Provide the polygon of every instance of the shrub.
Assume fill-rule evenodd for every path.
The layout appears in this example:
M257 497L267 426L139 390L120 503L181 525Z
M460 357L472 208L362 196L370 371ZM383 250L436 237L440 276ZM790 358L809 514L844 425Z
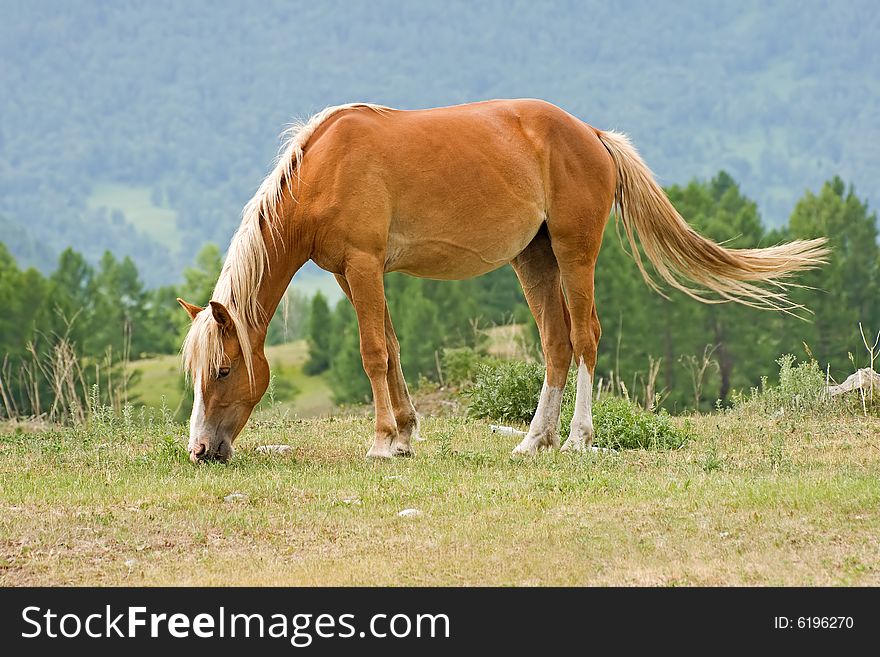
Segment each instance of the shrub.
M820 370L816 361L795 363L795 357L789 354L781 357L776 361L779 366L779 384L770 386L766 377L762 377L760 388L753 388L748 395L736 393L732 397L734 409L750 410L769 415L784 413L802 414L815 412L833 403L825 391L825 374Z
M474 417L492 419L497 421L527 423L532 418L539 398L544 376L544 368L538 364L512 360L478 363L473 378L473 383L462 392L469 402L468 414Z
M621 397L604 396L593 406L593 417L595 432L595 445L616 449L677 449L683 446L689 436L687 422L684 429L675 426L670 415L664 409L657 413L649 412Z
M480 366L496 364L499 362L494 357L484 354L470 347L463 347L459 348L447 348L443 350L441 360L443 377L446 385L459 386L473 381Z
M544 380L544 369L542 365L517 361L500 361L478 365L473 384L463 392L469 401L470 416L504 422L528 423L533 416ZM687 428L679 429L665 410L655 413L649 412L625 399L606 395L592 406L596 445L617 449L665 449L682 447L688 436ZM561 427L569 426L574 410L576 373L572 371L565 389L561 419Z

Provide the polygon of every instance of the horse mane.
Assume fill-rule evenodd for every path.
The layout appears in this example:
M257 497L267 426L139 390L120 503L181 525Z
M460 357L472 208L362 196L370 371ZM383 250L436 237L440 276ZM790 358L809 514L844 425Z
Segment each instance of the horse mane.
M266 221L274 244L279 228L279 208L286 188L294 200L293 179L301 171L306 144L318 128L331 117L345 110L356 108L365 108L381 113L387 111L386 107L364 103L350 103L326 108L304 121L293 122L281 135L282 143L272 169L243 209L241 222L231 241L211 299L225 305L231 317L251 384L253 380L252 350L248 329L256 328L266 320L265 311L260 306L257 295L264 274L268 269L268 253L260 222ZM217 375L224 355L219 326L213 319L211 311L209 306L195 317L183 344L182 353L185 372L194 380Z

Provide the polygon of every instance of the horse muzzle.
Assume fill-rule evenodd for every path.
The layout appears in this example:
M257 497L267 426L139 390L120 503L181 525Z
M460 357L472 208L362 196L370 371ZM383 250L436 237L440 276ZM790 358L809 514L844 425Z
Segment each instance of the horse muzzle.
M231 442L225 439L221 439L212 445L210 441L206 439L200 439L191 445L189 450L190 460L195 464L211 461L215 462L226 463L232 457L233 451Z

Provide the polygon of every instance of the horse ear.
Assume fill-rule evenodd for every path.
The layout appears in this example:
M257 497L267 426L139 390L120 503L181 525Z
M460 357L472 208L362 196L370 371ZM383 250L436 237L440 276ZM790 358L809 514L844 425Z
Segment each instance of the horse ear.
M223 331L231 330L233 326L232 320L228 310L222 303L215 301L209 301L213 316L215 320Z
M203 310L203 308L189 303L181 298L177 298L177 301L189 315L192 320Z

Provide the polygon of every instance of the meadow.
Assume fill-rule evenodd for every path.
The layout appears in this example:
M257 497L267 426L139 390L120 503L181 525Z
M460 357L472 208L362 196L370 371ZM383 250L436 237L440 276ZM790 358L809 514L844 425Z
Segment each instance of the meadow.
M168 248L171 253L177 253L182 242L180 233L177 226L177 212L170 208L157 205L151 194L150 188L143 186L136 186L114 183L101 183L96 185L86 202L86 207L93 210L103 209L110 214L117 211L140 232Z
M513 459L508 454L519 438L491 433L486 422L451 416L426 418L415 458L378 462L364 459L372 428L366 416L303 418L269 408L251 423L236 443L236 454L229 464L193 466L186 458L183 427L166 415L95 413L87 426L61 428L22 423L0 426L0 585L880 585L880 455L877 418L847 411L775 416L741 410L674 419L690 436L680 450L629 450L581 455L543 453L534 458ZM269 444L290 445L288 454L263 454L256 447Z

